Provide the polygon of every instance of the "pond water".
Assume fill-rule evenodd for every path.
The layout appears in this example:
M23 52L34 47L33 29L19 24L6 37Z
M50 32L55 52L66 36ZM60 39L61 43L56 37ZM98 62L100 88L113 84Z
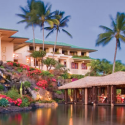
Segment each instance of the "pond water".
M93 106L75 105L77 106L69 105L59 105L58 107L54 108L46 108L38 109L31 111L18 113L0 114L0 125L125 125L125 107L119 106L109 107L111 106Z

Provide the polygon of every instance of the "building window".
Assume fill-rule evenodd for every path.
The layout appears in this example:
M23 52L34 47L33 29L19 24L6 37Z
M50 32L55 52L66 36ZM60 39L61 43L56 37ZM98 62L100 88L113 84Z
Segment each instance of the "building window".
M78 69L78 63L71 62L73 63L71 63L71 68L74 69Z
M87 64L86 63L82 63L81 66L82 69L87 69Z
M66 61L64 61L64 65L66 68Z
M33 46L29 46L29 50L32 51L34 50Z
M36 66L38 66L38 60L36 58ZM34 67L35 65L35 58L34 60Z

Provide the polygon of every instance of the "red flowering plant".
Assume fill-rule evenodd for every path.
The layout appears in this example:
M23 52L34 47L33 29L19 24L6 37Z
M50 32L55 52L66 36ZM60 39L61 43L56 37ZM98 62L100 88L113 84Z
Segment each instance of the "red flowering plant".
M52 81L55 82L56 82L56 79L52 78Z
M37 93L40 89L40 88L36 86L34 89Z
M45 80L41 80L37 82L36 85L43 88L44 90L47 86L47 81Z
M40 75L41 74L41 70L35 69L36 70L28 71L27 76L32 78L34 75Z
M22 99L18 98L19 99L15 100L5 95L0 94L0 98L4 98L8 100L10 102L8 103L13 103L18 106L20 106L22 102Z

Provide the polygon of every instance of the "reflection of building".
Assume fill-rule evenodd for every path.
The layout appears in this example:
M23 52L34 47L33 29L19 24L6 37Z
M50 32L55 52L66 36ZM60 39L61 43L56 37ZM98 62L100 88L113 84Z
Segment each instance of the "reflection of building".
M125 72L118 72L105 76L98 76L100 77L89 76L73 82L67 84L60 87L58 88L61 89L65 89L65 97L66 105L68 102L68 89L71 89L71 97L73 97L72 102L73 103L79 103L90 104L107 105L125 105ZM119 91L116 90L120 90L121 93L119 93Z

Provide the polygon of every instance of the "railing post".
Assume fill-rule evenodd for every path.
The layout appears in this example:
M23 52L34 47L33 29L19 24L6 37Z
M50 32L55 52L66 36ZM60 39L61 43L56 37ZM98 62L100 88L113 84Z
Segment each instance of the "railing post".
M88 88L85 88L85 103L87 106L88 102Z

